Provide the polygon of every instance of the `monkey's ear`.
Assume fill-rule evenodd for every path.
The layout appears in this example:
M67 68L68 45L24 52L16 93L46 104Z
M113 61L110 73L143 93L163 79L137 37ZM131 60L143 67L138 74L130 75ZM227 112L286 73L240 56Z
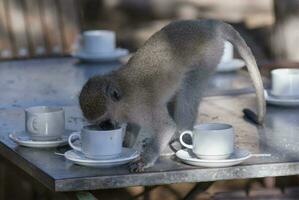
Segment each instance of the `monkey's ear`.
M117 85L112 82L109 83L108 82L104 88L104 91L105 95L113 101L115 102L120 101L122 97L122 93L120 89Z

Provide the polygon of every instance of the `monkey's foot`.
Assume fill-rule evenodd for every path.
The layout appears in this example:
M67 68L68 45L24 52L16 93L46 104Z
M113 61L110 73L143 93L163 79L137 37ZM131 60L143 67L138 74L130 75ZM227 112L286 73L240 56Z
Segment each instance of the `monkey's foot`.
M129 166L130 172L143 172L145 168L145 163L143 159L139 159L135 161L132 162L132 164L131 162Z

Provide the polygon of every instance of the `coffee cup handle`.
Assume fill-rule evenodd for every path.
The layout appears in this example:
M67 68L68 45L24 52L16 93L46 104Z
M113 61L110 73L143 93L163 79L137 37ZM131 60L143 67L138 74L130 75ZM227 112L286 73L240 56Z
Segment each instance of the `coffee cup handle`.
M75 137L78 137L80 140L81 138L80 132L75 132L71 134L68 139L68 142L71 147L72 148L77 151L82 152L82 148L77 146L72 143L72 139Z
M179 140L182 145L187 148L192 149L193 149L193 145L186 144L183 140L183 136L186 135L186 134L191 136L192 139L193 135L192 131L186 130L188 131L185 131L180 134Z
M37 122L37 118L35 117L33 117L29 119L27 123L27 124L32 132L37 133L38 133L39 129L38 131Z

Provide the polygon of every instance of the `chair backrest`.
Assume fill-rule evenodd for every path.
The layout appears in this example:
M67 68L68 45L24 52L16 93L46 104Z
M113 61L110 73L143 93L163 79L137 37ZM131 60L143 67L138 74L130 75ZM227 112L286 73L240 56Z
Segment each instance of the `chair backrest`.
M67 55L72 51L77 37L80 31L80 26L78 4L78 0L0 0L0 59L26 58L35 57L61 55Z

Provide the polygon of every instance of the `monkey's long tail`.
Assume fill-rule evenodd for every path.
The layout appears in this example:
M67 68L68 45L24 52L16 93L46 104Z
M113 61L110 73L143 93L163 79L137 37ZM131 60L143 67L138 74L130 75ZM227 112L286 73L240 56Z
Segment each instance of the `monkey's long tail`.
M266 113L266 106L264 94L264 89L262 80L261 75L257 66L256 61L250 49L247 45L243 38L240 35L231 25L225 23L221 23L221 29L222 37L232 43L237 49L240 55L244 60L245 62L254 86L256 91L257 99L258 111L257 109L258 115L258 120L259 124L262 124Z

